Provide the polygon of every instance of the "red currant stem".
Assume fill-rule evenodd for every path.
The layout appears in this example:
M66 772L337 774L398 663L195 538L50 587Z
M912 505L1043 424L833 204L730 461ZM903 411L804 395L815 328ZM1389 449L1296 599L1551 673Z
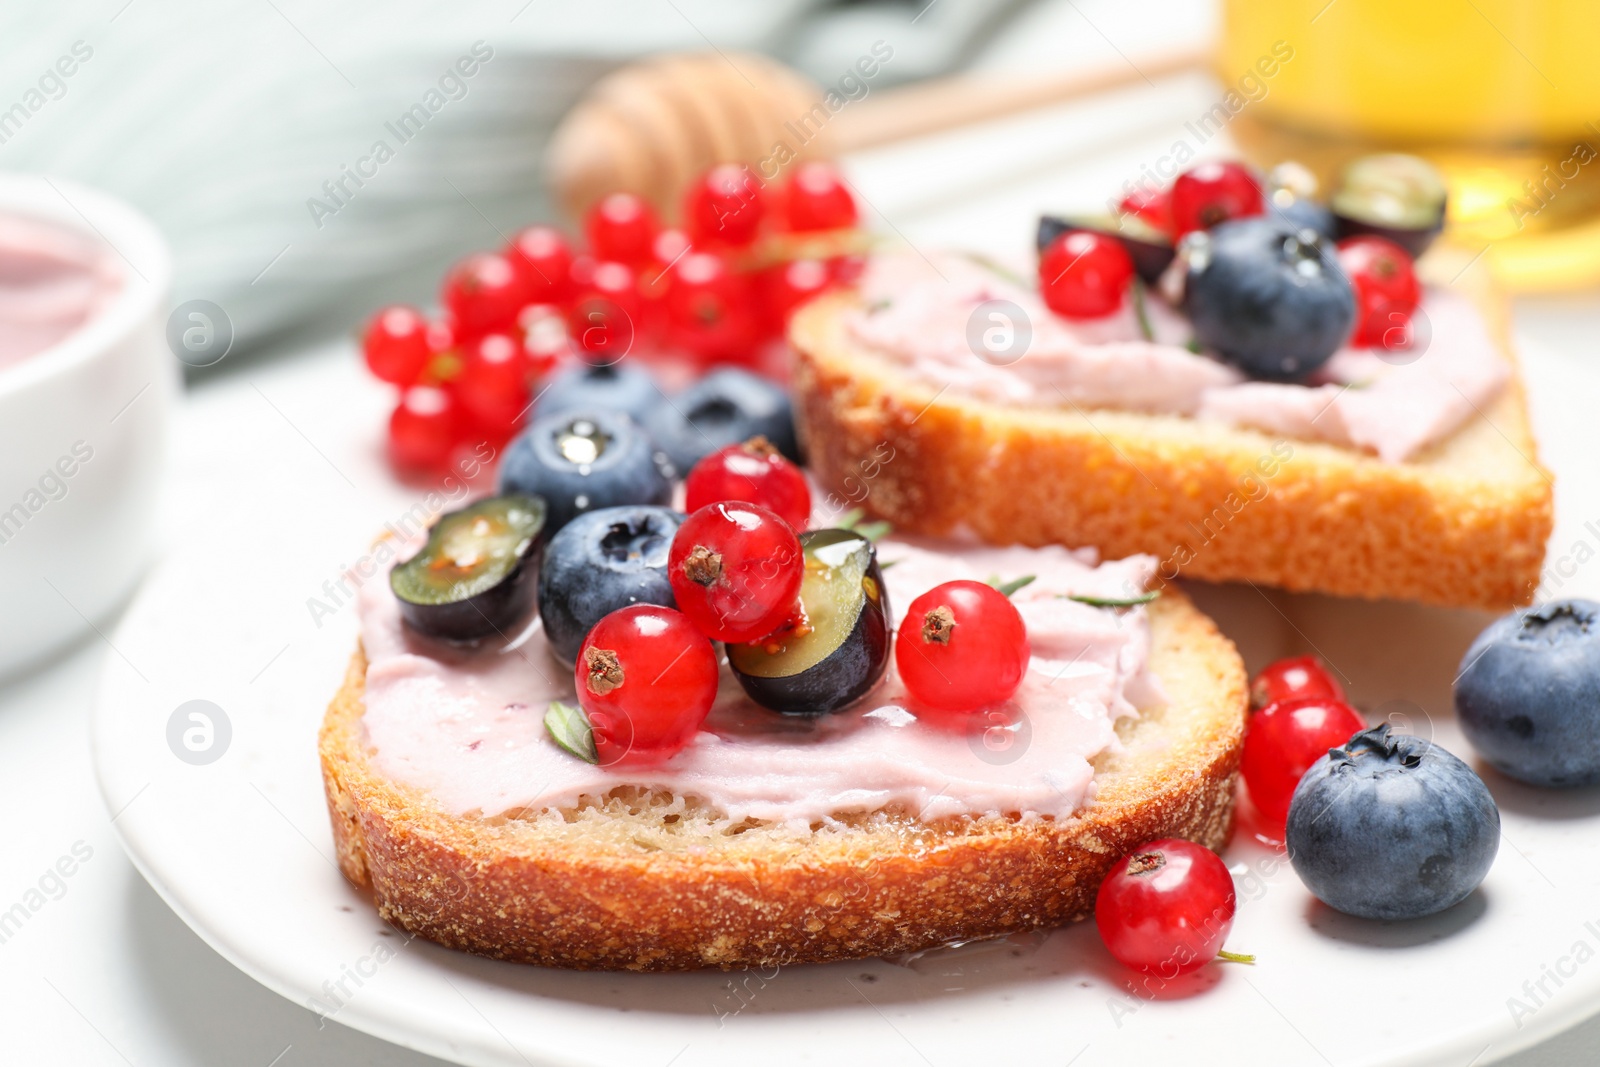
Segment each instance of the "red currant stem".
M598 756L595 746L592 726L587 717L581 710L558 701L551 701L544 717L544 724L548 733L558 746L570 754L590 764L598 764Z
M1251 954L1244 954L1232 952L1225 950L1219 950L1216 958L1221 961L1244 964L1254 965L1256 961L1255 955Z
M1008 598L1037 579L1035 575L1027 575L1008 581L1002 581L998 575L991 575L986 583Z
M1142 279L1136 277L1132 280L1131 289L1132 303L1137 323L1143 339L1152 343L1155 339L1155 334L1149 318L1146 303L1145 287Z
M983 254L974 252L967 252L962 255L971 262L999 276L1009 282L1021 288L1030 288L1032 283L1001 263Z

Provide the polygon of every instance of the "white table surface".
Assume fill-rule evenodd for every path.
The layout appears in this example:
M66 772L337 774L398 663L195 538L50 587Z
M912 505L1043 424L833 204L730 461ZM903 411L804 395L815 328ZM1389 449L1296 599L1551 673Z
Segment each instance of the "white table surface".
M441 1063L320 1019L258 985L216 955L157 898L123 855L93 783L86 741L87 713L100 663L112 652L102 638L91 635L47 664L0 686L0 809L7 817L0 858L0 912L20 900L63 855L90 853L25 925L0 943L0 1062L36 1064L275 1065L294 1067ZM1178 78L1091 107L1059 110L851 160L851 170L881 229L897 230L917 245L975 244L1000 252L1025 250L1033 212L1042 207L1089 204L1171 141L1169 132L1216 91L1201 78ZM236 500L201 499L195 487L207 482L202 443L184 432L210 394L202 382L181 414L165 508L169 531L203 521L208 507L248 507L248 472L240 472ZM1521 335L1574 359L1593 359L1591 339L1600 335L1600 295L1519 300L1517 325ZM1600 1061L1600 1020L1593 1020L1505 1063L1527 1067ZM1031 53L1051 23L1015 36L990 55L994 66ZM325 348L283 353L273 379L292 382L294 361L355 356ZM1081 17L1072 4L1048 5L1057 29ZM304 512L277 521L315 521L318 487L309 487ZM286 425L283 448L306 447Z

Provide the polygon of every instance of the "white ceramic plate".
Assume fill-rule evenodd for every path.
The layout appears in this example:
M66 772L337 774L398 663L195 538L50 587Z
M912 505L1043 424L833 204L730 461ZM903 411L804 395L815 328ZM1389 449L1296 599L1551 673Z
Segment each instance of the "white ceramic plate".
M1148 999L1104 953L1091 926L930 954L919 960L661 976L568 973L480 960L397 935L336 872L315 751L315 731L355 641L355 613L325 591L384 521L400 516L418 496L386 476L374 440L388 398L360 376L350 355L323 353L209 389L185 409L170 554L116 631L92 732L104 800L135 863L183 919L229 960L284 996L367 1032L468 1065L846 1064L951 1066L993 1059L1059 1063L1487 1064L1600 1010L1600 793L1542 794L1485 773L1504 814L1505 841L1487 883L1464 904L1437 918L1393 927L1347 919L1315 903L1286 865L1258 845L1237 842L1225 855L1239 875L1241 904L1229 948L1259 954L1256 966L1215 966ZM1315 647L1345 675L1356 701L1468 755L1449 712L1449 688L1459 656L1486 617L1413 607L1262 593L1248 587L1199 588L1196 595L1242 645L1252 668L1279 654ZM1562 483L1552 561L1588 556L1600 538L1583 524L1600 513L1600 479L1589 459L1590 429L1572 398L1600 396L1594 374L1555 355L1527 352L1544 448ZM221 707L232 734L216 761L193 766L168 744L175 709L194 699ZM1579 566L1559 591L1596 593L1600 568ZM332 610L314 619L310 597Z

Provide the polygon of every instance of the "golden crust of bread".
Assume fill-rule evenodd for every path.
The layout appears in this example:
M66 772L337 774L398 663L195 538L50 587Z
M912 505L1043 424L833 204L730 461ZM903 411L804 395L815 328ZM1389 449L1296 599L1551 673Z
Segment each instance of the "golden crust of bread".
M1246 703L1246 677L1236 649L1181 593L1170 591L1151 606L1152 664L1171 702L1118 725L1124 750L1096 760L1097 799L1077 817L1061 820L953 819L931 824L888 812L806 834L764 823L729 826L687 809L622 798L577 810L520 818L472 818L447 813L427 796L379 775L363 745L365 655L358 649L324 720L318 747L340 866L351 882L370 889L383 919L441 944L495 958L582 969L673 970L775 965L891 954L1073 921L1090 914L1100 880L1118 858L1148 840L1176 835L1219 849L1229 835Z
M989 542L1098 547L1109 559L1147 552L1161 560L1160 575L1257 582L1292 590L1501 610L1532 600L1553 521L1551 476L1539 465L1520 376L1482 415L1411 461L1395 464L1355 450L1173 416L988 404L929 386L851 339L844 312L860 300L849 292L810 303L793 320L795 418L812 475L845 506L858 504L902 530L938 536L964 526ZM1473 293L1506 357L1511 357L1504 301L1486 290Z

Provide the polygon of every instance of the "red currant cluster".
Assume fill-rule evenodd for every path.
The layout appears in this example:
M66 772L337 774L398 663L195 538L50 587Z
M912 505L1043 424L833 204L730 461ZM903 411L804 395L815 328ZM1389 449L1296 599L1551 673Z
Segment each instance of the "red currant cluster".
M472 254L452 267L443 280L436 320L407 305L383 308L370 320L364 339L365 360L372 373L402 390L389 424L389 451L395 466L407 470L440 470L465 443L481 440L503 445L526 421L539 380L568 358L611 364L630 352L666 353L700 365L731 362L757 364L798 306L831 286L855 280L862 266L855 199L836 171L825 163L805 163L780 184L765 185L744 166L717 165L689 189L683 204L681 228L663 227L648 202L630 193L615 193L599 201L583 220L584 245L577 245L556 229L536 224L516 234L504 249Z
M1241 768L1246 787L1261 819L1261 831L1272 840L1280 839L1295 788L1308 768L1331 749L1342 745L1366 726L1361 714L1345 702L1343 689L1315 656L1303 656L1274 662L1262 670L1251 685L1252 714L1246 730Z

